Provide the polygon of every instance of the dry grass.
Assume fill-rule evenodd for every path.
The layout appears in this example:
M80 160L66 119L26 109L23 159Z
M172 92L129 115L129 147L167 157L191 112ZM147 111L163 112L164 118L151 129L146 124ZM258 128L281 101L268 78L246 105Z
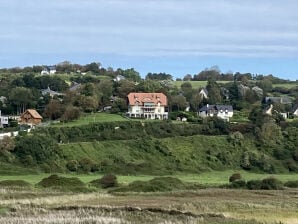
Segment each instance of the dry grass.
M162 193L124 193L111 195L104 193L95 193L78 194L53 191L43 191L36 189L27 189L19 190L1 189L0 202L0 223L64 223L178 223L258 223L276 223L293 224L298 223L298 189L289 189L281 191L257 191L241 190L219 189L205 189L193 191L185 191Z

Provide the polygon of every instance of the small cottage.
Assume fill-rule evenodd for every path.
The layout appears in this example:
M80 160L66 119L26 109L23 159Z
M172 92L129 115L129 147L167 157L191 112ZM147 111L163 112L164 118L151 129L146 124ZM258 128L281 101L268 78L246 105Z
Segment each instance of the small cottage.
M21 122L19 123L31 125L36 125L40 123L41 123L42 119L42 117L36 110L32 109L27 109L21 116L21 118L20 116Z

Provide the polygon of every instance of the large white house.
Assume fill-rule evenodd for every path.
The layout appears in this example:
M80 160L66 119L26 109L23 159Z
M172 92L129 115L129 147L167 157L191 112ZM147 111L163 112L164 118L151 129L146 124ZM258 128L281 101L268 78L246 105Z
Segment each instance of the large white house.
M167 104L167 98L165 94L161 93L134 93L134 92L128 94L128 109L127 116L134 118L156 119L165 120L163 119L168 119Z
M213 117L215 116L225 120L229 121L229 120L233 115L233 107L230 105L210 105L208 104L199 109L199 116L204 117Z

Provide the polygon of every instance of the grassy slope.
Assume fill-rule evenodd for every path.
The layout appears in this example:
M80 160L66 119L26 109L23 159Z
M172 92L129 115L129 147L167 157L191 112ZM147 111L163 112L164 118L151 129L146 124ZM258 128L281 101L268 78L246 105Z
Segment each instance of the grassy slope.
M173 84L179 88L180 88L182 84L186 82L190 82L192 86L192 88L196 89L199 88L206 87L207 83L207 81L173 81ZM229 81L217 81L217 83L227 83L231 81Z
M73 160L80 160L85 158L89 158L98 164L105 164L102 168L102 172L109 171L125 174L146 174L153 175L177 173L181 172L188 173L198 173L210 170L235 169L240 169L239 162L242 154L244 150L248 150L252 152L259 153L251 141L247 139L243 146L232 146L228 141L226 136L206 136L196 135L198 136L181 137L158 139L141 139L131 140L90 142L65 144L59 145L62 150L66 161Z

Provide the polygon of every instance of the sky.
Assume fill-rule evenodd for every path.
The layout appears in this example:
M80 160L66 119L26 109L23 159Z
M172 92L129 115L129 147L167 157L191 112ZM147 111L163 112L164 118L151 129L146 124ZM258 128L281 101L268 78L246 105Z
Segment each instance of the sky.
M294 0L153 0L9 0L0 0L0 67L20 67L36 65L52 65L66 60L73 63L84 64L95 62L100 62L103 67L124 68L133 68L138 71L144 76L149 72L165 72L182 79L185 74L196 74L205 69L214 66L218 66L222 72L249 72L255 74L272 74L281 78L293 80L298 80L298 1Z

